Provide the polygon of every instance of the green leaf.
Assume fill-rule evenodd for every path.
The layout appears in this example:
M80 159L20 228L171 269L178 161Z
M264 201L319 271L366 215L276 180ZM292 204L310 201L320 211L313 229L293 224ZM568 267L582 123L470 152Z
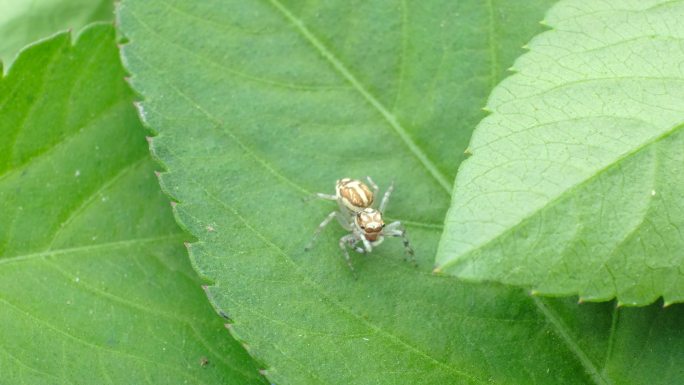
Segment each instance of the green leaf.
M26 45L40 38L44 38L60 30L70 29L77 30L89 23L95 21L108 21L113 19L113 0L0 0L0 60L8 67L19 50Z
M286 384L671 384L681 377L684 347L683 307L617 310L610 304L579 305L569 300L555 301L533 298L518 290L496 285L463 284L430 273L450 195L449 183L471 130L476 124L487 93L524 43L541 27L537 23L546 7L544 2L435 1L431 2L368 1L362 2L206 1L197 3L123 0L119 13L120 25L130 43L122 48L133 86L145 97L140 110L147 123L159 132L151 147L169 170L161 175L162 187L177 200L176 217L199 240L189 248L196 269L214 282L207 290L215 307L232 315L232 333L249 345L249 352L267 364L266 373L272 382ZM389 239L369 256L352 255L359 278L355 280L344 262L337 241L345 232L331 224L310 253L303 250L319 222L336 206L331 202L306 200L316 191L332 192L335 179L345 176L361 177L370 173L384 188L394 178L397 185L386 215L406 221L420 267L418 271L402 259L402 243Z
M0 130L3 138L0 150L0 371L3 384L38 384L247 383L261 383L256 367L238 344L228 338L226 330L205 301L200 284L187 261L181 242L188 237L177 227L153 174L155 165L148 155L143 130L132 105L133 94L123 80L124 74L117 53L112 26L97 25L84 30L73 47L66 32L24 50L7 76L0 80ZM203 356L209 363L202 367Z
M645 305L663 296L666 303L684 301L684 234L684 151L684 108L684 78L681 65L684 59L681 41L684 36L684 1L623 1L618 8L611 2L563 1L548 14L547 21L553 30L536 37L529 45L530 51L514 64L519 73L507 79L494 90L487 107L494 112L477 127L470 146L473 155L460 170L437 261L440 270L468 280L492 280L529 287L540 293L554 295L579 294L582 299L598 301L616 297L622 304Z

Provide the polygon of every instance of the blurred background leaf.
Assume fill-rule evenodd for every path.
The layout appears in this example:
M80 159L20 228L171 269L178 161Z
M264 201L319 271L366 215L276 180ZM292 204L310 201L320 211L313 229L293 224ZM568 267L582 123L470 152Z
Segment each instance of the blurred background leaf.
M69 29L77 31L87 24L94 21L108 21L113 20L113 0L0 0L0 59L3 63L5 68L9 67L18 51L24 46L37 40L51 35L59 31Z
M219 317L212 311L189 264L181 241L190 238L175 225L166 197L160 192L144 138L145 133L132 105L134 95L124 81L112 25L95 25L83 30L75 46L66 32L25 49L0 85L0 229L0 384L92 384L263 383L255 364L238 343L230 338Z

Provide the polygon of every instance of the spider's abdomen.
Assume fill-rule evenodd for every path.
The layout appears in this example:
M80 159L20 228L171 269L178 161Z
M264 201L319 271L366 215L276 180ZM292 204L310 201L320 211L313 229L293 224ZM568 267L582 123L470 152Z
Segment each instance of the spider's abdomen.
M337 180L336 189L336 194L341 201L343 205L353 212L358 212L371 205L374 199L373 192L363 183L361 181L348 178Z

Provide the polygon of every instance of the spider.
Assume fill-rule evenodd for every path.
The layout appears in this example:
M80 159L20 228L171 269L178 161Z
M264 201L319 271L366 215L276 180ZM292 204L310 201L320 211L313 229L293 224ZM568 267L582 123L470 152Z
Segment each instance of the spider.
M367 186L360 181L344 178L336 182L336 195L316 194L320 198L337 201L340 209L332 212L319 225L305 250L309 250L315 240L321 232L335 217L342 227L351 232L339 239L339 245L343 252L346 261L350 269L355 272L347 249L348 247L360 253L370 253L374 247L380 245L386 236L402 238L405 250L408 256L415 265L414 253L406 236L406 230L400 221L395 221L386 226L382 217L382 213L387 205L390 196L394 188L393 182L384 195L378 209L372 208L373 196L380 190L370 177L366 177L374 192L370 191ZM364 247L357 246L360 241Z
M333 219L337 219L341 226L346 229L351 231L350 225L354 220L355 215L373 204L375 195L377 195L379 188L369 176L365 177L373 190L372 192L364 183L359 180L348 178L343 178L336 181L335 194L333 195L321 193L317 193L315 197L328 200L335 200L339 206L339 210L334 210L324 219L315 232L310 242L304 249L308 251L325 226L327 226ZM384 195L379 208L382 213L394 188L393 182Z

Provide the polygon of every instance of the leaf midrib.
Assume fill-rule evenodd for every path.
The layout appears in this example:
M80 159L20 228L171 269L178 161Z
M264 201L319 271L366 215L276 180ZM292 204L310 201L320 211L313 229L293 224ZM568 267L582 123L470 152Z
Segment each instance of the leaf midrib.
M574 340L568 331L565 325L553 311L546 306L540 298L532 296L532 300L535 305L553 327L556 331L556 333L563 341L567 347L577 358L580 363L585 369L594 383L597 385L612 385L612 380L602 374L589 358L580 346Z
M64 229L68 227L71 222L76 219L94 202L97 197L129 173L134 171L148 160L148 154L144 153L138 159L134 159L131 163L125 165L112 176L106 180L96 189L83 198L78 206L71 211L65 220L61 221L56 230L51 236L48 245L44 251L50 251Z
M129 107L129 103L126 101L116 101L110 105L106 106L85 122L78 127L74 128L71 133L61 138L46 149L30 157L20 164L15 165L0 174L0 182L6 179L12 175L24 170L32 165L46 156L48 156L58 149L65 146L85 131L83 130L93 127L97 127L97 123L99 123L101 118L105 118L108 114L116 112L115 110L120 107Z
M397 119L378 99L373 96L338 58L308 29L304 23L292 14L293 13L277 0L268 0L318 52L321 56L327 60L339 74L349 82L357 92L363 96L370 105L374 107L387 122L414 155L425 168L431 176L435 179L445 192L451 197L452 185L444 175L440 172L436 166L413 140Z
M153 237L128 239L126 240L107 242L88 245L70 247L66 248L47 250L33 253L23 254L6 258L0 258L0 265L32 260L64 254L71 253L77 253L87 251L114 249L131 246L130 245L152 243L162 241L181 240L185 239L183 234L176 233Z
M471 254L488 246L500 238L511 233L545 209L554 205L569 195L600 177L613 168L622 164L631 158L640 154L644 149L661 141L678 132L684 127L684 122L674 126L670 129L642 143L632 150L618 157L613 161L607 163L590 176L584 179L579 181L573 185L569 186L552 199L541 206L531 211L517 222L509 226L504 230L494 235L487 240L471 247L466 251L455 257L438 267L438 271L443 271L456 264L464 260Z

